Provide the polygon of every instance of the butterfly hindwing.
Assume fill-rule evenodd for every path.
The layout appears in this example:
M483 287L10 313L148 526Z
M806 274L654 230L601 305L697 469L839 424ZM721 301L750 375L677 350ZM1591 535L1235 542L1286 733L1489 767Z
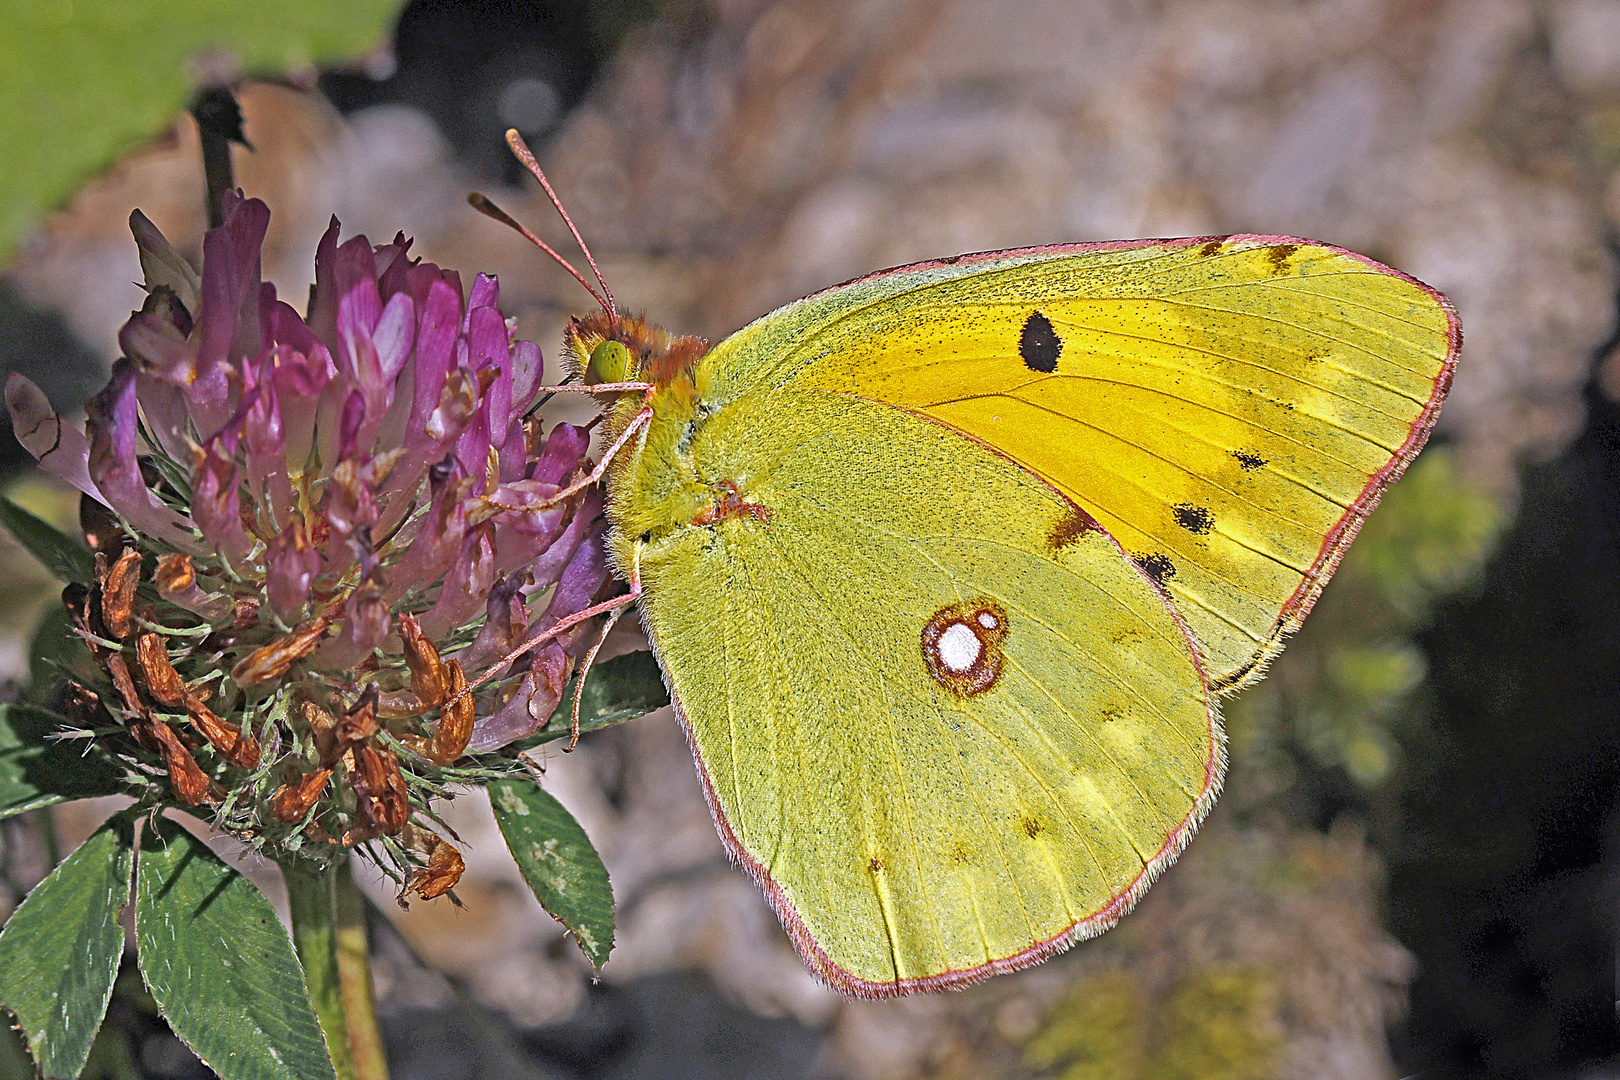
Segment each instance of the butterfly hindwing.
M1107 533L1036 476L939 422L847 394L789 390L746 394L708 415L683 450L697 476L745 484L749 508L655 537L640 547L644 617L685 722L723 838L766 888L805 956L834 985L859 995L958 984L1030 962L1111 924L1181 847L1214 796L1223 762L1218 723L1191 638L1163 596Z
M780 385L852 394L922 412L982 441L1034 471L1095 517L1166 590L1202 645L1216 687L1237 686L1252 676L1302 618L1380 492L1419 450L1448 385L1460 340L1455 314L1440 295L1403 275L1340 249L1279 237L1230 237L1046 248L982 255L886 271L787 306L724 341L703 362L709 397L724 401Z

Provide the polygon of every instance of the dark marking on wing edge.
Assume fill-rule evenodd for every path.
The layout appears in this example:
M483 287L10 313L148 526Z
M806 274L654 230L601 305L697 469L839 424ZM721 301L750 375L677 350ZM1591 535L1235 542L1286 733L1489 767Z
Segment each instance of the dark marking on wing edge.
M1168 556L1159 552L1154 552L1133 556L1146 574L1161 586L1171 578L1175 576L1176 568Z
M1092 532L1102 531L1099 523L1088 513L1078 507L1073 507L1069 513L1054 524L1047 536L1047 546L1054 554Z
M1219 238L1208 241L1199 248L1198 255L1203 258L1211 258L1223 253L1226 246L1226 238Z
M1268 464L1268 460L1256 452L1243 450L1233 450L1230 455L1236 459L1243 471L1255 471Z
M1214 517L1209 509L1188 503L1176 504L1172 509L1177 524L1187 531L1196 535L1207 535L1214 527Z
M1266 251L1266 258L1271 265L1273 274L1278 275L1287 271L1289 260L1300 247L1296 244L1279 244L1270 246Z
M1027 318L1020 335L1019 354L1029 369L1044 373L1050 373L1055 370L1062 348L1062 342L1049 319L1039 311L1034 311Z

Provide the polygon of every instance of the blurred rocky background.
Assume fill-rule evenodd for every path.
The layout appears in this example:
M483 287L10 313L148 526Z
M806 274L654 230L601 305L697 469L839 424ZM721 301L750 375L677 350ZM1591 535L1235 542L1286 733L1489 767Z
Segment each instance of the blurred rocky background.
M1116 930L1034 970L957 993L876 1003L845 1001L813 982L753 885L726 864L674 719L659 713L544 758L548 787L576 813L604 855L619 904L619 942L600 984L531 899L482 804L462 799L451 819L471 848L459 898L398 908L377 889L376 964L395 1075L402 1078L1061 1077L1067 1080L1379 1080L1409 1077L1594 1078L1620 1076L1614 944L1620 888L1620 353L1615 332L1620 221L1620 0L568 0L411 0L389 45L347 67L240 87L251 151L237 153L238 183L273 207L265 270L284 295L300 293L329 214L380 241L403 229L434 262L500 274L504 305L550 354L565 314L589 306L575 283L463 201L479 187L562 249L566 235L499 143L508 125L527 132L623 304L679 330L718 337L793 297L879 267L965 251L1050 242L1255 231L1307 235L1371 254L1448 292L1463 315L1465 352L1435 440L1369 524L1311 620L1265 681L1229 707L1234 762L1223 801L1181 861ZM34 229L0 277L0 365L29 374L70 410L98 386L141 278L125 221L137 205L183 248L200 246L202 185L193 130L178 118L169 133L90 184ZM99 1076L192 1077L201 1068L160 1028L133 975L120 986ZM54 602L48 579L8 546L0 558L0 668L25 680L33 621ZM44 855L25 822L4 832L5 905L43 872ZM70 523L73 503L24 470L20 450L1 438L13 498ZM79 807L56 822L66 844L95 823Z

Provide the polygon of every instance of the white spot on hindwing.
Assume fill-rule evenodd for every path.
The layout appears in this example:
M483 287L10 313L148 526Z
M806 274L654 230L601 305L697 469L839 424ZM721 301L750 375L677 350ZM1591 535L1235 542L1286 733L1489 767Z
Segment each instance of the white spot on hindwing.
M959 674L969 671L982 653L983 648L975 631L965 623L955 622L949 625L940 636L938 647L941 664L949 671Z

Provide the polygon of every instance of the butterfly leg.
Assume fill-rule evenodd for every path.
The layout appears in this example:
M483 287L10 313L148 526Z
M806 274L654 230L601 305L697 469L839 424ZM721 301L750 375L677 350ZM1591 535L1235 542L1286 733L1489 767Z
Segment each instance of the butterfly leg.
M579 669L572 701L571 726L571 736L567 746L563 748L564 752L572 752L576 745L580 734L580 713L582 697L585 681L598 653L603 646L613 627L626 609L627 605L622 605L611 610L596 641L586 655ZM639 595L639 589L623 595L628 599Z
M614 599L622 602L612 610L597 640L586 656L579 670L572 702L571 737L565 752L571 752L577 744L580 733L580 721L579 716L583 690L588 673L613 627L631 601L641 596L643 590L640 575L640 560L641 546L636 546L626 593Z
M590 474L538 504L523 508L530 510L541 509L561 503L580 491L599 482L613 458L623 447L635 432L652 418L653 411L649 403L653 390L649 388L642 408L613 443L604 452L600 461ZM637 386L646 384L623 384L630 386Z
M587 384L579 383L534 387L531 394L569 392L593 394L601 392L610 393L645 392L653 389L652 384L638 381Z
M457 695L457 699L476 690L509 664L538 645L559 635L573 626L603 613L622 608L641 596L639 581L632 583L631 591L614 597L567 616L525 641L489 667L477 679L472 681Z

